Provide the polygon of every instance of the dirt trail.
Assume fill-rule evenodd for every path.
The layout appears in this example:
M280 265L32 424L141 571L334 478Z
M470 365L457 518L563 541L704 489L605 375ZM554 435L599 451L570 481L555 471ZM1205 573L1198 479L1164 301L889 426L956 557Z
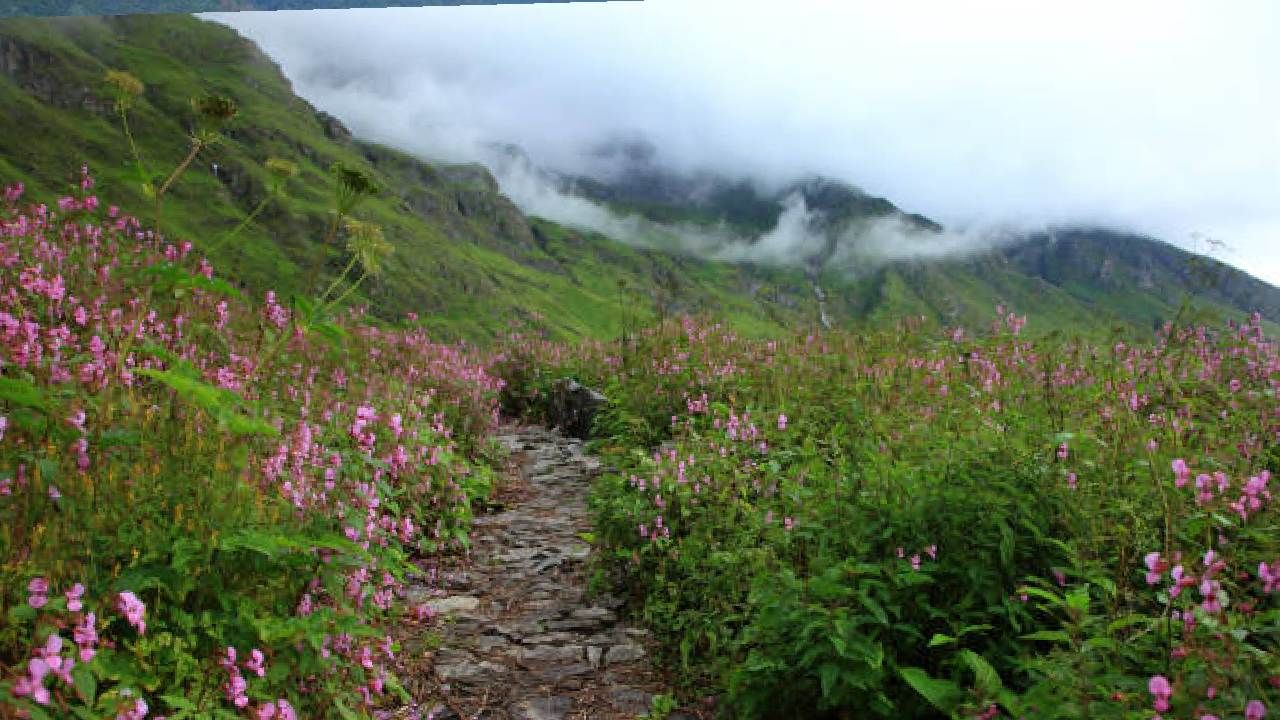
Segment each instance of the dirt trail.
M445 618L428 626L400 628L406 654L421 657L430 632L438 633L440 649L406 675L406 685L415 698L447 698L435 720L558 720L635 718L649 711L651 696L663 690L662 678L651 664L648 632L619 621L620 599L608 596L586 598L584 568L592 547L578 535L592 530L587 505L590 480L601 470L597 459L582 454L582 443L541 427L505 426L497 438L512 451L520 476L502 499L502 511L475 517L470 563L442 570L434 582L411 588L411 601L428 603ZM416 709L424 720L431 707ZM693 716L673 712L672 720Z

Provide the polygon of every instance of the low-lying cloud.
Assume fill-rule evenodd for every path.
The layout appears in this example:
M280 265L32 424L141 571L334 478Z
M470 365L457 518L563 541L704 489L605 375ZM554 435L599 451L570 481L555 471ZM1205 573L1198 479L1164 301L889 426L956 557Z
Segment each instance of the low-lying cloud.
M345 120L359 134L435 158L472 161L488 142L517 142L540 164L572 172L592 172L597 163L584 149L615 135L637 134L652 140L663 163L685 171L708 169L780 185L809 172L842 179L954 228L1006 223L1048 225L1095 223L1147 232L1190 248L1193 231L1223 240L1238 251L1225 259L1280 282L1280 257L1272 249L1280 233L1280 97L1274 71L1280 64L1280 4L1265 0L1212 4L1184 0L1086 1L1053 6L1016 0L977 0L965 3L743 3L736 0L648 0L640 2L225 14L214 16L244 32L280 62L302 96ZM783 229L762 248L792 248Z
M503 192L527 214L543 217L562 224L599 233L635 246L683 253L710 260L739 263L744 262L812 269L820 267L855 274L895 261L962 258L989 251L1016 240L1026 230L1009 227L981 227L962 232L929 230L901 217L864 218L833 228L822 211L809 208L802 193L795 191L780 199L781 212L774 227L756 236L732 230L727 224L659 223L635 213L623 213L565 189L556 177L533 165L527 157L488 152L481 159L490 167Z

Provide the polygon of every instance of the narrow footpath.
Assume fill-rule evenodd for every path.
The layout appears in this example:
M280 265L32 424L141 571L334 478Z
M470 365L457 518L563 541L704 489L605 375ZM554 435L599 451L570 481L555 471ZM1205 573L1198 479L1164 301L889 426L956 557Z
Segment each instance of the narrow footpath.
M470 558L465 562L441 569L433 581L410 589L411 602L426 602L441 618L430 625L401 627L401 641L410 655L427 658L405 673L406 687L414 698L444 698L436 708L435 720L631 720L649 712L653 695L664 691L662 676L652 667L648 632L619 621L621 599L607 595L587 597L585 567L592 548L581 536L591 530L587 501L591 480L600 470L599 461L582 453L582 443L545 428L509 425L497 437L512 453L515 476L500 499L500 511L475 517ZM433 708L422 707L415 710L425 720ZM668 718L689 720L693 716L676 712Z

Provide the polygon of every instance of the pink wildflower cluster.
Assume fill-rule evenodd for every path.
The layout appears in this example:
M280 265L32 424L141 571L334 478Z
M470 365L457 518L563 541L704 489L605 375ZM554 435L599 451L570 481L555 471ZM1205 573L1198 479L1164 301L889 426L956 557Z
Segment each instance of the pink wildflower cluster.
M125 618L130 625L140 634L145 634L146 628L144 617L146 608L144 603L132 592L126 591L117 594L116 608Z
M13 694L19 697L30 697L34 701L42 705L49 705L51 698L49 690L45 683L47 676L59 679L67 686L74 687L74 681L70 673L75 664L75 659L61 655L64 642L61 636L55 633L48 636L44 645L36 650L36 656L27 662L27 674L19 677L13 687Z
M298 716L292 705L285 699L281 698L274 701L264 703L253 710L253 715L254 720L298 720Z
M921 552L915 552L909 559L910 565L914 571L920 571L922 564ZM936 544L932 544L925 548L922 552L927 555L933 560L937 559L938 548ZM906 550L902 547L896 547L896 556L901 559L905 559L906 555Z

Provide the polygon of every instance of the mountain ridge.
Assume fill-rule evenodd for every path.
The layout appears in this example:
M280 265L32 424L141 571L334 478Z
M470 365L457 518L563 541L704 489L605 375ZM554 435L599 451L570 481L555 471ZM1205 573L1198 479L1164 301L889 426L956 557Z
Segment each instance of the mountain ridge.
M1000 302L1032 315L1034 328L1091 332L1116 321L1142 330L1174 315L1191 280L1188 252L1122 237L1125 248L1108 248L1104 236L1074 240L1066 256L1049 254L1034 237L1021 249L930 262L894 261L841 269L834 260L844 241L832 230L871 220L893 221L926 238L946 230L940 224L838 180L811 176L777 188L706 174L676 182L650 149L622 148L622 156L645 171L606 179L547 172L554 188L598 204L610 212L696 229L721 225L729 236L762 237L787 212L786 197L804 200L802 217L826 243L810 248L814 262L783 263L746 251L727 263L687 253L632 246L605 235L523 212L501 188L500 174L480 163L444 164L354 136L341 120L298 97L278 64L258 46L224 25L186 15L0 20L0 99L10 111L0 118L0 180L26 182L34 191L57 192L75 177L82 162L90 162L104 195L127 208L148 206L127 163L128 153L101 78L108 68L130 71L146 85L130 121L150 164L170 168L181 160L189 127L188 97L211 91L232 97L242 110L221 144L201 157L168 197L172 235L191 240L251 292L298 290L303 268L319 253L326 273L333 276L347 259L341 247L321 247L332 185L326 168L334 161L368 170L389 192L366 203L357 214L382 226L395 249L384 272L358 293L381 321L397 321L414 312L439 336L485 340L508 332L512 322L539 322L559 338L613 338L630 325L678 312L714 314L747 333L766 334L793 327L850 326L921 313L939 323L983 326ZM1280 320L1280 290L1214 261L1205 261L1224 278L1198 293L1207 308L1227 315L1261 310L1270 321ZM218 247L216 239L245 220L271 184L264 163L273 156L298 163L300 174L288 183L287 200L269 203L232 247ZM1063 266L1057 276L1043 270L1051 263Z

